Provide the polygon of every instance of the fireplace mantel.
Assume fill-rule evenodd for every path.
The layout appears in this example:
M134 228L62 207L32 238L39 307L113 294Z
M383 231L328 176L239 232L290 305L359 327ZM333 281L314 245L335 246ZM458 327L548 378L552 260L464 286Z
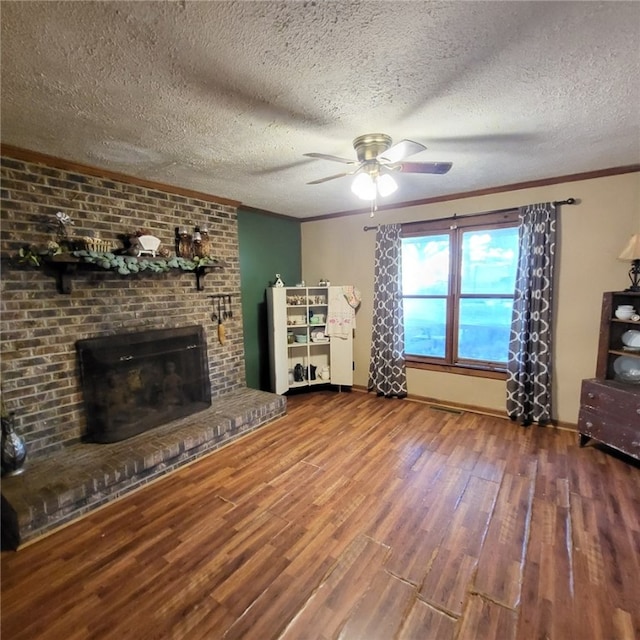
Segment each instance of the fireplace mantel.
M116 271L105 269L71 253L61 253L44 258L44 264L51 269L56 278L58 292L62 294L70 294L72 290L72 278L79 270L102 271L108 271L121 278L129 276L121 274ZM145 260L158 264L162 264L163 268L160 274L169 271L194 273L196 277L196 287L199 292L204 290L204 278L209 272L224 269L227 265L222 260L214 259L209 259L207 265L197 265L192 269L186 269L182 267L173 267L169 265L171 258L163 258L137 257L127 256L127 260L132 260L139 263ZM137 271L135 275L146 275L151 276L159 272L151 270Z

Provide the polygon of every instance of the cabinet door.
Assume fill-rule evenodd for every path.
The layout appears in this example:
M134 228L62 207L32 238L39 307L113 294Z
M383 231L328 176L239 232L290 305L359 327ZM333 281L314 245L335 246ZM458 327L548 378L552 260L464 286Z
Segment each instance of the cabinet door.
M287 341L286 289L274 287L267 290L268 323L269 335L270 369L271 390L275 393L282 394L288 390L288 366Z
M331 383L335 385L353 386L353 341L351 332L347 338L331 337L330 348L330 365Z
M330 337L330 365L331 383L335 385L353 386L353 329L350 329L345 338L334 335ZM331 301L337 297L342 298L343 287L329 287L329 309L331 306ZM350 308L347 305L345 308L338 307L339 312Z

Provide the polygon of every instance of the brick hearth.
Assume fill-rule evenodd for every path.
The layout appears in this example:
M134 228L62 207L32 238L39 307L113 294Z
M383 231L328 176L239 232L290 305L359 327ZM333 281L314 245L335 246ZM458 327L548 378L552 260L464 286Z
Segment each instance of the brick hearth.
M44 458L40 458L31 467L28 460L22 475L3 478L2 493L16 511L22 543L50 531L175 469L283 415L286 410L286 397L247 388L231 392L215 399L211 408L120 442L109 444L72 444Z

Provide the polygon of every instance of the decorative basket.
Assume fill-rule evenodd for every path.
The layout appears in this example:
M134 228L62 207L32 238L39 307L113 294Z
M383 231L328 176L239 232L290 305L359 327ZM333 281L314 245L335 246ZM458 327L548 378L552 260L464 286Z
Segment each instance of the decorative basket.
M113 247L110 241L98 238L85 237L81 239L85 246L86 250L97 252L110 252L113 248Z

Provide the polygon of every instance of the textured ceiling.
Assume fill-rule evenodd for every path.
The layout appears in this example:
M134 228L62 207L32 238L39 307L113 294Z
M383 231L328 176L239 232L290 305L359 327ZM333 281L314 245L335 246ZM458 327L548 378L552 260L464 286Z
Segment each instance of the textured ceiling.
M351 140L364 133L385 132L396 141L407 137L429 147L410 160L454 162L448 175L398 175L399 191L384 202L402 202L640 162L640 2L499 2L353 1L73 2L15 2L2 0L1 142L87 164L240 201L249 206L302 218L363 207L350 190L350 176L313 186L304 183L344 171L346 165L303 157L308 151L355 158Z

